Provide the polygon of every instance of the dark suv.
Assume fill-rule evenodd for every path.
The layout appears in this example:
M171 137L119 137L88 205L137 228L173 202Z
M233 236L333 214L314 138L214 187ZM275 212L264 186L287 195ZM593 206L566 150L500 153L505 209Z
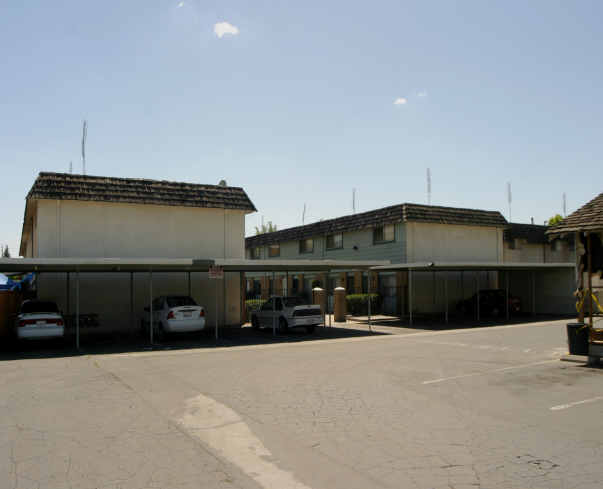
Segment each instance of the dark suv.
M502 289L487 289L479 291L479 303L480 315L485 316L492 316L496 317L504 315L506 310L505 305L506 292ZM477 311L477 294L467 299L459 301L457 305L457 310L464 314L475 314ZM521 310L521 300L517 297L513 296L509 293L509 314L518 314Z

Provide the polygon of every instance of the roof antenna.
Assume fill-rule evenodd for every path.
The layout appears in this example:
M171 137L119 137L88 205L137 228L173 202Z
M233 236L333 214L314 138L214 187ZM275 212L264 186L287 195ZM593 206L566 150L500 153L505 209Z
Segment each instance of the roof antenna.
M431 173L430 168L427 168L427 189L428 205L431 205Z
M512 222L512 216L511 209L512 199L511 182L507 182L507 196L509 211L509 222Z
M304 203L303 211L302 216L302 225L306 224L305 223L306 207L306 203Z
M82 140L82 161L83 175L86 175L86 161L85 150L85 146L87 135L87 121L85 120L83 121Z
M566 193L564 192L562 197L563 199L563 216L565 217L567 216L566 209Z
M353 188L352 202L353 214L357 213L356 212L356 190L357 189Z
M74 162L70 161L69 168L69 173L72 174L73 172L73 163Z

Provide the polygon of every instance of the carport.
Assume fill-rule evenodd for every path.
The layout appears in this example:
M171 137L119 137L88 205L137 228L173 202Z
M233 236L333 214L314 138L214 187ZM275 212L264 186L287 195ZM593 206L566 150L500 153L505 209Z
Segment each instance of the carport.
M438 273L444 276L443 285L444 319L447 324L449 320L449 278L442 272L456 272L460 274L461 286L464 290L463 278L466 272L472 273L477 277L479 272L497 272L498 279L504 273L504 284L498 286L505 289L506 302L505 318L509 320L509 298L510 278L519 272L529 273L530 304L532 316L537 314L537 289L536 284L538 275L547 272L558 271L567 272L567 284L558 284L569 291L573 290L574 284L573 270L575 266L571 263L501 263L493 262L471 263L438 262L422 262L418 263L404 263L372 267L371 271L378 272L406 272L408 283L407 299L409 324L413 325L413 304L415 300L413 288L413 272L433 272L434 280ZM469 283L467 287L472 287L477 297L476 320L480 321L480 303L479 299L480 289L479 278L475 278L473 285ZM435 298L435 284L433 292Z
M52 273L64 273L66 286L69 292L71 276L75 274L75 347L80 349L80 273L123 273L130 274L129 302L130 306L130 321L134 321L134 273L148 273L149 281L148 293L149 303L149 313L152 318L153 312L153 274L165 272L182 272L187 274L187 289L190 296L192 272L208 272L211 268L220 270L224 273L271 272L274 276L276 272L315 271L329 272L333 270L368 270L372 267L387 265L388 261L372 261L366 262L330 260L266 260L185 258L177 259L113 258L0 258L0 272L33 272L37 274ZM224 299L226 299L226 289L225 280L215 280L215 295L216 301L215 330L216 340L218 336L218 322L217 305L219 290L222 281ZM149 330L149 344L154 345L153 330L152 326ZM70 295L67 291L67 306L70 310ZM226 309L226 300L223 300L224 316Z
M325 272L329 274L334 271L369 271L375 267L391 265L388 260L359 261L355 260L291 260L269 259L265 260L245 259L214 259L214 266L219 267L225 272L238 272L242 275L246 273L271 273L273 281L276 277L276 273L278 272L287 274L291 272ZM369 330L371 327L371 322L370 301L368 301L369 312L368 317ZM276 322L273 320L273 335L276 335Z

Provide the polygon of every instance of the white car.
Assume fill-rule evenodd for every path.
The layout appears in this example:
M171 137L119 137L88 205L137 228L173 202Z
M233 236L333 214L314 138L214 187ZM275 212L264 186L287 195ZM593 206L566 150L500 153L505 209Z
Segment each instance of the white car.
M17 339L40 339L63 338L65 333L64 320L58 308L56 303L49 301L27 300L22 303L15 322L15 328Z
M308 305L301 297L281 297L277 296L271 298L263 304L259 310L253 312L251 318L251 324L254 329L258 329L262 327L272 328L273 324L278 328L280 332L285 332L288 328L299 327L304 327L309 334L314 332L316 326L323 324L323 320L320 305Z
M198 305L191 297L185 296L161 296L153 300L153 316L154 334L159 340L167 333L183 333L201 331L205 329L205 311L203 307ZM149 307L144 307L146 314L142 321L143 330L148 332L149 318Z

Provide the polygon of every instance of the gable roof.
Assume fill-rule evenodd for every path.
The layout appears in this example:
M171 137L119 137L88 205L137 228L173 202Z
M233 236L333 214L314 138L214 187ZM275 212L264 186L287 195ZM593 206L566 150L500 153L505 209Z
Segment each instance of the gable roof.
M515 239L523 239L527 241L527 243L534 244L544 244L548 243L545 233L549 226L532 224L516 223L509 223L509 227L506 228L503 233L503 237L505 241L511 241Z
M603 192L589 202L577 210L572 213L556 225L552 226L547 230L547 234L556 234L571 233L581 231L599 231L603 230Z
M193 207L235 209L250 212L257 210L243 189L238 187L230 187L215 185L207 185L143 179L106 177L60 173L40 172L27 196L27 200L38 199L94 201Z
M383 225L409 221L444 224L502 227L506 226L507 222L500 212L470 209L456 208L405 203L370 211L317 222L303 226L299 226L246 238L245 242L246 248L260 246L336 233L349 232Z

